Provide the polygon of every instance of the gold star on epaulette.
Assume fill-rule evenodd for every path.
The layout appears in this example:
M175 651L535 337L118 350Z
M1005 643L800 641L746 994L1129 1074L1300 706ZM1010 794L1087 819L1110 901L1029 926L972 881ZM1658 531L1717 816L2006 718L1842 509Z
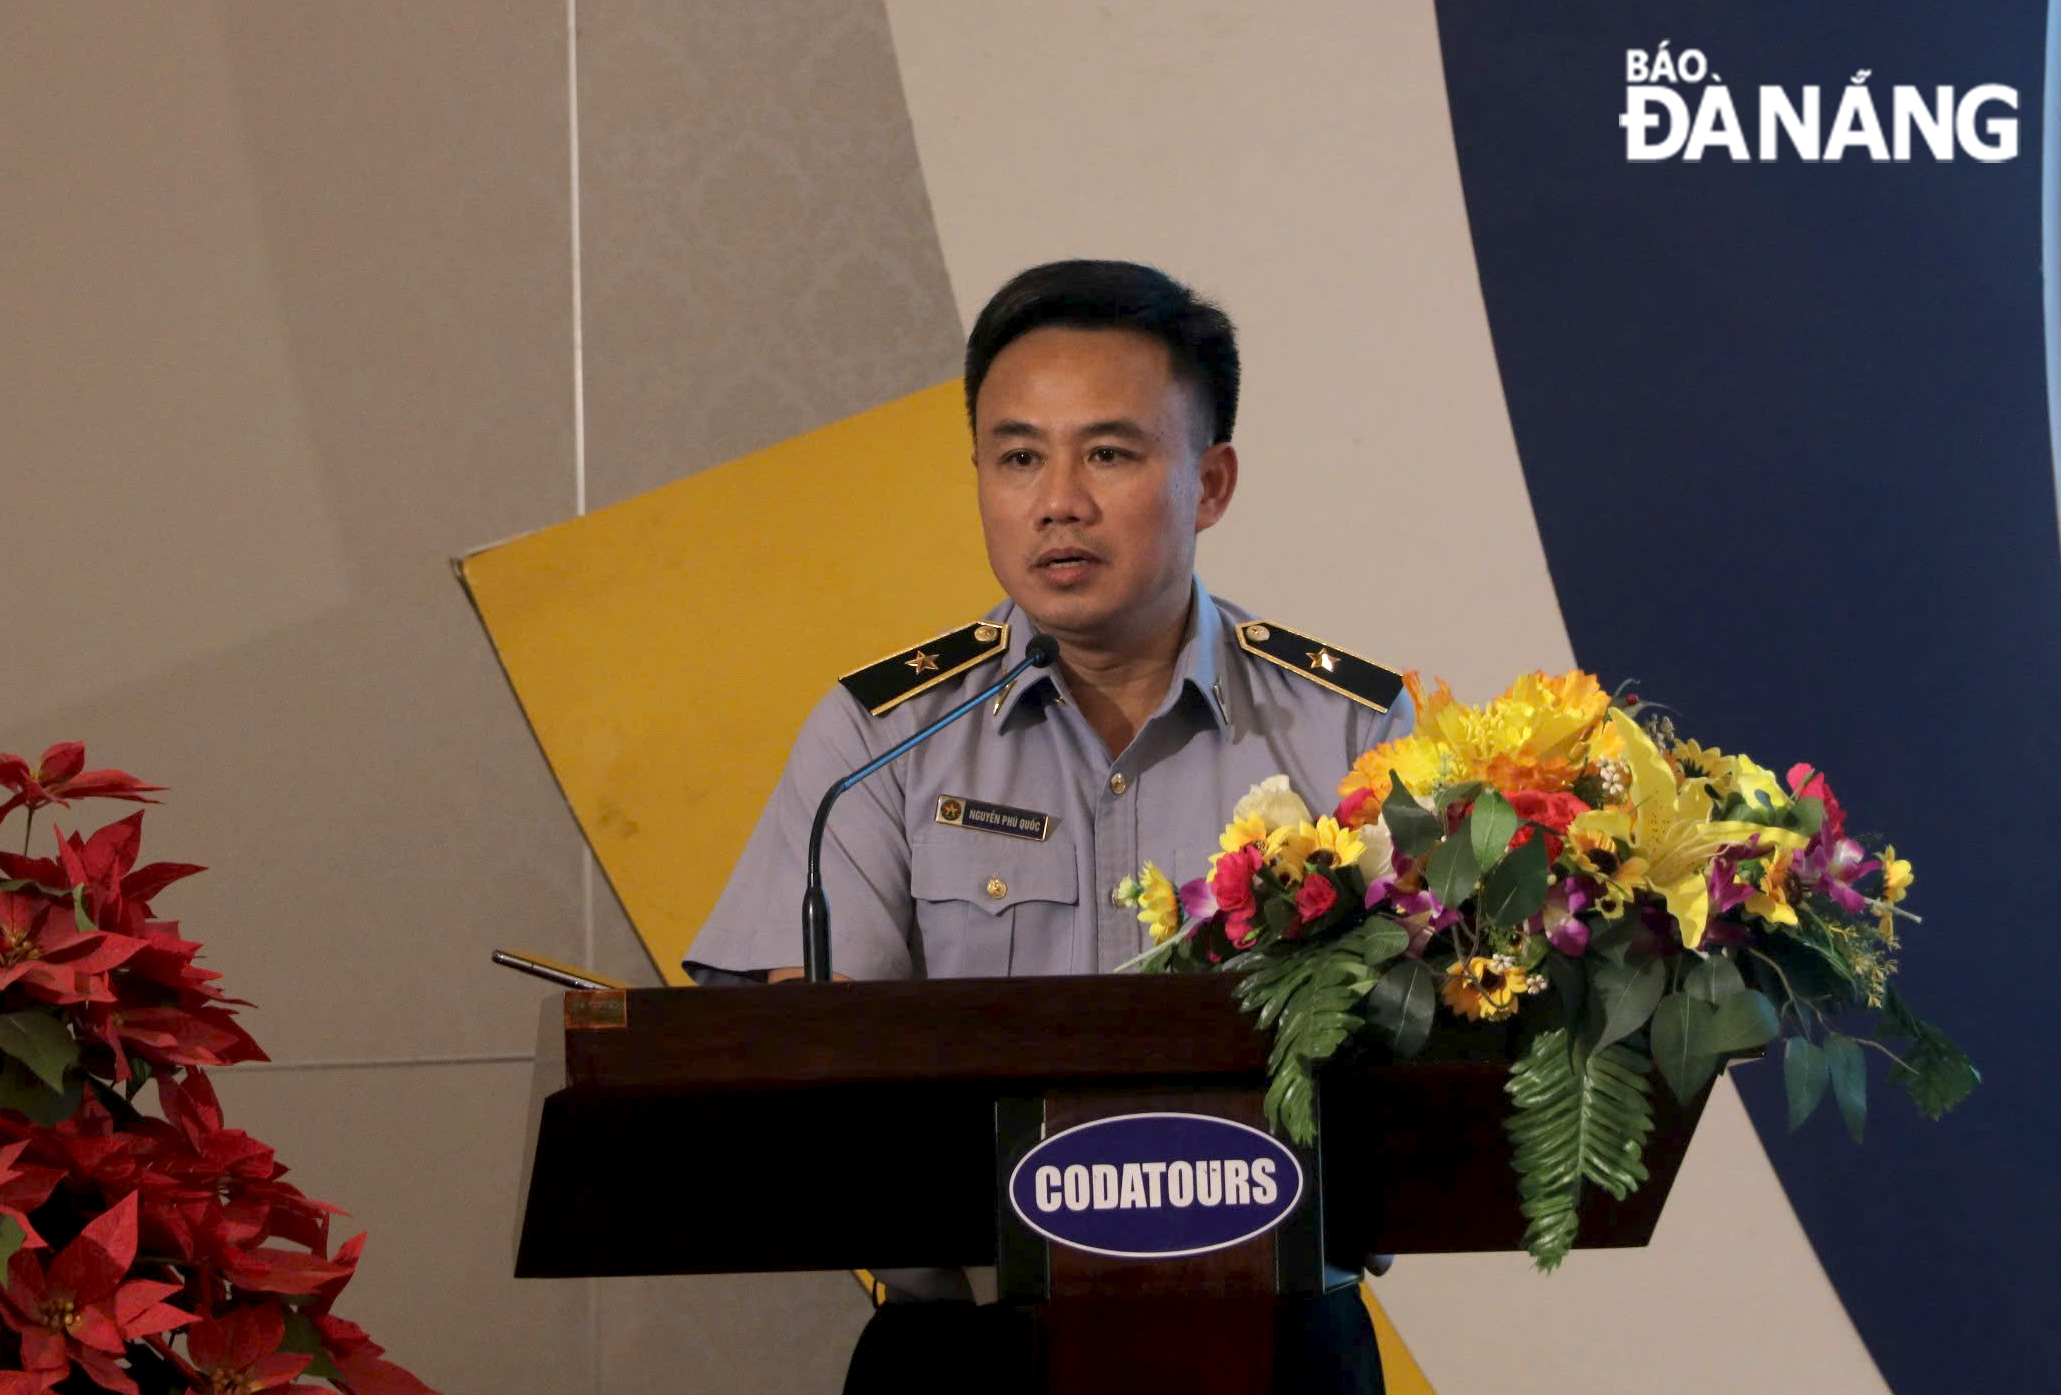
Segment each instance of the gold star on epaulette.
M879 717L902 702L1006 652L1009 640L1009 626L1002 623L979 621L932 638L840 677L840 682L871 715Z
M1313 638L1289 630L1272 621L1255 621L1236 626L1237 640L1244 651L1375 710L1386 712L1403 689L1403 679L1396 673Z

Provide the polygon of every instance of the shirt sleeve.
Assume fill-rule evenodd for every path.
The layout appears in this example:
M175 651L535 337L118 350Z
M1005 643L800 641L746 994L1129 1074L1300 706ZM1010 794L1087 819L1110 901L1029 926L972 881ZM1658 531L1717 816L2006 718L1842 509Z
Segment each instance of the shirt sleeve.
M781 775L717 903L688 951L683 967L699 983L712 984L802 962L801 906L806 886L806 848L816 809L829 787L874 757L881 741L876 722L839 688L818 703L801 729ZM855 979L911 977L913 905L909 892L909 847L902 815L901 780L896 761L839 797L828 820L822 854L823 880L830 908L832 970Z
M1414 728L1416 714L1412 698L1406 689L1396 695L1385 714L1355 703L1356 720L1350 735L1350 749L1347 755L1348 765L1361 755L1381 744L1410 734Z

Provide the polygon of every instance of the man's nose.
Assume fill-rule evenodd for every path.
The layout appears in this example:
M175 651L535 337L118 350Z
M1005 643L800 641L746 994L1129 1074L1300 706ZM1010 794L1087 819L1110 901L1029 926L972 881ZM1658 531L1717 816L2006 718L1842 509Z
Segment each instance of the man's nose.
M1092 521L1095 507L1087 472L1082 463L1061 458L1052 462L1040 474L1038 499L1038 522L1043 525Z

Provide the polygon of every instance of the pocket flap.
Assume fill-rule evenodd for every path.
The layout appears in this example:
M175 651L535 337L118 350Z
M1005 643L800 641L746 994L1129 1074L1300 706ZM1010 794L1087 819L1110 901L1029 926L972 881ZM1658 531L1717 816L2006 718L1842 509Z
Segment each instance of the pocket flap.
M1077 866L1071 841L1059 835L1037 843L969 830L947 830L941 835L915 842L911 848L911 894L923 901L961 901L995 914L1027 901L1076 904L1079 895Z

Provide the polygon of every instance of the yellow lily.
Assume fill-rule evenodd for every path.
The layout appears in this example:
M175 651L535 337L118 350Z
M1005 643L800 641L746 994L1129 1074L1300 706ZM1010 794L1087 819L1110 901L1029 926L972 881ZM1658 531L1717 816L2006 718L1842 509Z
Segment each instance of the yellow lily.
M1713 801L1707 785L1699 780L1679 784L1672 767L1644 730L1620 708L1608 713L1631 773L1630 811L1592 811L1576 818L1571 833L1622 836L1632 854L1609 879L1625 890L1647 889L1663 897L1679 927L1684 946L1696 949L1704 935L1709 916L1708 871L1711 860L1722 849L1755 841L1767 851L1801 848L1807 840L1797 833L1739 821L1710 820Z

